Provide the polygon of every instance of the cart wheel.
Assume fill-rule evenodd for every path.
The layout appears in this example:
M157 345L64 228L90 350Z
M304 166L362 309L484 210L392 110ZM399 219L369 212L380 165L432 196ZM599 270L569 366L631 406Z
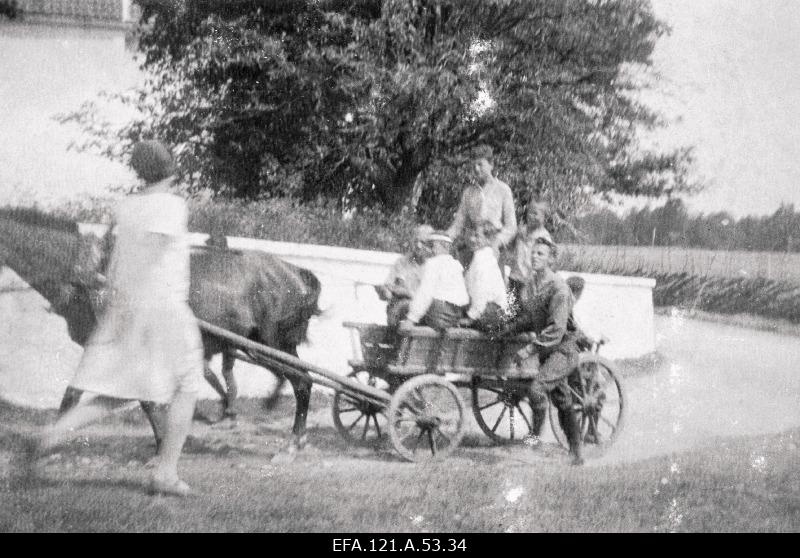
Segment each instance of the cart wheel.
M589 353L581 353L578 367L582 385L577 389L570 388L573 396L579 406L581 425L584 444L591 447L607 448L615 441L623 425L624 413L624 401L623 388L619 373L615 371L613 365L607 360L595 354ZM568 441L559 424L556 409L550 404L550 423L556 439L563 447L568 448Z
M334 423L341 436L350 443L361 446L370 446L380 443L385 437L387 430L387 424L386 409L376 404L360 399L350 394L337 390L334 396L332 410ZM389 384L366 370L353 370L347 377L369 386L389 391Z
M522 382L497 378L490 378L474 377L471 388L473 414L481 430L496 443L501 444L521 443L533 435L533 413L528 398L529 382Z
M440 376L425 374L411 379L403 383L392 397L389 409L389 435L395 449L404 458L410 461L424 461L442 458L454 450L459 444L464 434L464 402L454 385Z

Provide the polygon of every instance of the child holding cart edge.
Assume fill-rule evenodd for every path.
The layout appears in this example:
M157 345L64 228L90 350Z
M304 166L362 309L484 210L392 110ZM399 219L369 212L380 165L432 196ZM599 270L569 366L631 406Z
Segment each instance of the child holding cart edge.
M387 301L387 325L395 329L407 315L411 299L419 286L421 281L423 266L430 253L429 238L434 229L428 225L419 225L414 232L414 242L410 253L402 256L395 262L383 284L376 286L376 291L381 300Z

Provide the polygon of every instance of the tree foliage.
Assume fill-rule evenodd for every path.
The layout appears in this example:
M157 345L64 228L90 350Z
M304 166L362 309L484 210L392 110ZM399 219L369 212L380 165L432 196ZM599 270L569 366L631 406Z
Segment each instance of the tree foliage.
M487 143L495 148L497 175L512 185L521 211L530 198L547 199L565 216L594 193L654 196L685 191L689 152L646 153L637 144L637 131L658 125L657 115L639 102L636 93L658 37L666 31L645 0L228 0L138 0L143 11L137 39L147 80L141 89L117 97L138 110L141 116L120 129L104 125L90 104L63 119L79 122L93 135L87 143L114 157L122 157L127 144L144 137L158 136L178 147L180 167L191 186L239 196L286 195L307 199L323 196L346 206L380 205L391 212L414 205L423 218L442 224L451 214L462 186L470 178L463 160L474 146Z

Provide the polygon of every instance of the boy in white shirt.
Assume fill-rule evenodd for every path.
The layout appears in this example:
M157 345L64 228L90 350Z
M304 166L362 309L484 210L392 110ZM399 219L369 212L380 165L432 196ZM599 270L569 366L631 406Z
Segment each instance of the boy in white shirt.
M495 333L501 330L507 321L509 308L507 292L497 257L487 234L487 229L493 228L491 223L485 223L471 231L467 239L470 249L473 253L472 259L465 274L465 281L471 303L467 311L467 318L461 321L461 325L477 328L488 333Z
M452 239L441 231L436 231L428 237L433 255L427 259L423 267L421 282L411 301L407 318L400 325L400 330L417 323L435 328L440 330L458 326L460 320L464 315L464 307L470 303L463 275L463 266L451 255Z

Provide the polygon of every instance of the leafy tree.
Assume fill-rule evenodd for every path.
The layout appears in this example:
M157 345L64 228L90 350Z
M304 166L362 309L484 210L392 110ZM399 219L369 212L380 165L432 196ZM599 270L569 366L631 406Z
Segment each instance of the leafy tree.
M147 80L141 89L114 97L137 109L140 116L120 129L109 125L91 104L62 119L80 123L90 135L83 148L95 147L110 157L123 157L130 142L156 135L177 146L181 168L191 186L239 196L288 195L308 199L324 196L346 206L380 205L390 212L415 206L422 217L442 225L451 217L461 187L470 178L464 161L473 147L483 143L495 147L497 174L513 186L521 213L530 199L547 199L563 220L594 194L618 193L654 197L692 189L685 176L690 152L645 153L637 145L637 131L660 124L656 114L640 103L636 94L657 38L666 31L645 0L278 0L137 0L143 10L137 39Z

